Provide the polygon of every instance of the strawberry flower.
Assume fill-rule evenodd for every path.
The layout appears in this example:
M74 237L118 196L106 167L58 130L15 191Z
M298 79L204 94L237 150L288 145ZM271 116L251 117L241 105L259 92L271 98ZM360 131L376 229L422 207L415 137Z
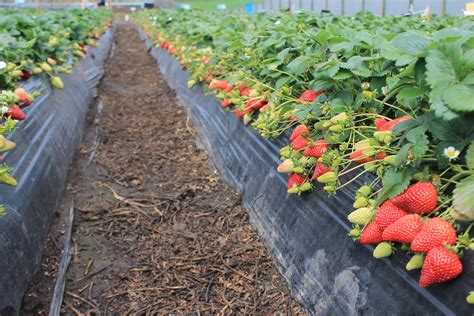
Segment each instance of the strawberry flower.
M9 110L9 107L8 107L4 105L4 106L1 107L0 110L2 114L6 114Z
M7 64L3 61L0 61L0 70L6 68Z
M444 149L444 154L451 162L451 160L455 160L459 156L460 152L461 151L457 150L452 146L451 146Z

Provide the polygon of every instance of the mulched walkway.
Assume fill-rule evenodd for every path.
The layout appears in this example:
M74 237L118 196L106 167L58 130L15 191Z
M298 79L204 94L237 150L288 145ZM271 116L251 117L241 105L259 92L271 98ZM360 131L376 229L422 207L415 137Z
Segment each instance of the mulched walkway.
M105 76L99 90L99 100L90 111L84 142L70 171L69 182L64 199L47 241L42 265L24 298L22 314L46 315L49 305L63 243L62 239L69 205L74 201L76 216L73 237L73 256L67 275L68 279L62 312L69 315L141 314L146 315L170 313L183 314L219 313L258 314L305 314L290 295L284 280L277 271L266 247L250 224L247 212L241 207L239 195L220 180L216 170L210 164L207 152L197 147L195 130L184 109L177 106L175 94L167 85L132 25L118 24L113 55L107 63Z

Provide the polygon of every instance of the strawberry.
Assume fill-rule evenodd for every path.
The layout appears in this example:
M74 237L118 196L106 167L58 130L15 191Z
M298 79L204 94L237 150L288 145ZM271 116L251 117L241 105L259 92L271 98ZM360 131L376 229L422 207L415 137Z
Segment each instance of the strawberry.
M307 146L310 140L301 136L300 135L291 142L291 146L293 150L297 150L297 151L301 150Z
M322 95L324 92L325 91L321 89L317 91L316 92L316 96Z
M382 240L382 230L378 225L376 222L371 222L363 229L360 237L359 242L364 245L367 244L377 244L381 242Z
M374 125L375 125L378 131L393 131L394 127L399 123L409 119L411 119L411 117L409 116L402 116L404 117L397 118L391 121L387 121L379 118L374 121Z
M203 56L202 59L203 62L205 63L209 62L210 58L211 57L205 56Z
M377 153L375 157L377 161L378 160L383 160L386 156L387 158L387 153L385 152L381 152Z
M250 108L246 108L243 110L238 109L240 108L236 108L235 111L236 116L239 117L243 117L245 114L250 113L254 111L254 109Z
M320 163L317 163L317 164L311 179L314 180L315 180L320 176L330 171L331 171L331 166L327 166L327 168L324 164Z
M310 132L308 128L304 125L298 125L293 131L290 137L290 142L302 135L302 136L306 137L310 135Z
M453 245L455 244L457 239L457 235L455 230L452 225L452 224L439 217L430 218L424 225L421 231L416 235L411 244L411 249L416 252L427 252L434 248L439 246L443 246L444 244Z
M443 247L435 247L428 252L423 265L419 282L419 286L423 288L435 283L441 283L449 281L460 275L463 269L462 263L457 255L451 251Z
M22 70L22 74L21 76L22 80L27 80L32 76L32 72L28 70Z
M268 103L262 106L259 110L261 112L263 112L267 110L272 104L272 102L268 102Z
M287 188L290 189L294 187L295 185L298 186L302 185L305 180L306 180L306 176L301 174L293 173L292 173L289 178Z
M301 95L298 100L305 102L311 103L315 100L317 96L316 91L312 90L305 90Z
M235 89L235 87L233 86L227 86L229 87L225 88L225 91L228 93Z
M311 147L305 149L303 153L303 155L308 156L319 158L320 157L330 148L324 139L320 139L315 141Z
M168 51L169 51L170 54L174 54L174 53L176 49L176 47L172 46L170 46Z
M23 111L22 111L18 105L14 105L12 106L11 106L7 114L13 119L19 120L23 120L25 119L25 115Z
M402 217L408 214L406 211L395 206L391 200L387 200L380 207L375 214L375 220L380 227L384 230L385 229L392 224Z
M350 154L350 160L359 164L367 163L368 162L372 161L372 158L370 157L365 156L363 150L356 150Z
M286 159L278 166L277 171L280 173L291 173L293 172L294 164L292 160L290 159Z
M214 78L213 72L211 70L205 75L204 80L204 81L209 82L211 82Z
M242 89L241 88L240 95L242 96L246 96L254 89L247 87Z
M246 102L245 105L246 108L252 108L256 110L260 109L261 107L265 105L265 99L261 99L259 100L251 100Z
M412 185L397 197L393 199L393 203L397 206L412 213L425 214L431 213L435 209L437 205L437 191L433 184L429 182L419 182Z
M382 242L381 243L377 245L375 249L374 248L373 256L378 259L388 257L393 253L393 248L390 242Z
M214 90L219 89L226 89L228 86L228 81L226 80L215 80L213 81L212 81L210 85L209 84L210 89Z
M221 104L221 107L224 108L225 108L231 105L230 99L227 98L223 100Z
M404 243L411 243L413 239L421 230L423 226L423 220L420 215L414 214L410 214L402 217L390 225L383 231L382 238L385 241L392 241Z
M15 94L16 94L18 98L20 103L25 104L23 105L27 106L31 104L31 101L26 92L23 88L18 88L15 90Z

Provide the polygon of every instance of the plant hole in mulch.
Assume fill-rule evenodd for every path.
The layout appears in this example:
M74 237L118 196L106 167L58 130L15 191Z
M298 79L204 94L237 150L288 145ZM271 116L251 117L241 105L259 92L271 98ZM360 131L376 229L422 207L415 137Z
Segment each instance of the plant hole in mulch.
M84 141L70 170L66 192L46 242L43 260L24 298L21 315L47 315L62 249L68 207L74 199L75 209L75 222L72 240L73 254L67 274L67 280L62 312L68 315L140 314L145 315L168 313L192 314L207 313L288 314L305 314L291 296L284 280L278 272L266 247L250 224L247 212L242 208L239 195L220 180L205 150L196 146L196 133L183 108L178 107L176 97L159 72L158 67L131 24L118 23L116 33L114 54L106 64L106 73L99 90L99 99L89 112ZM97 114L97 102L103 103L103 113Z

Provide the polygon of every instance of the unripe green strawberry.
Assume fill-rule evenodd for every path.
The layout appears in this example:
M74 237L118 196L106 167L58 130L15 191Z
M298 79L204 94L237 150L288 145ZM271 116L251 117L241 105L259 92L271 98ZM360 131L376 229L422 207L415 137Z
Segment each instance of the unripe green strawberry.
M366 197L358 197L353 204L353 207L357 209L360 208L364 207L368 205L368 198Z
M331 122L335 124L339 122L340 123L344 124L348 122L349 118L349 117L346 112L342 112L335 116L330 119Z
M378 244L374 250L373 255L373 256L378 259L386 257L389 257L393 252L392 246L390 242L382 242Z
M290 154L290 150L289 146L284 146L286 147L282 147L280 150L280 155L284 157L288 157Z
M304 166L311 166L317 163L318 159L314 157L309 157L305 156L298 159L298 162Z
M468 247L470 250L474 250L474 243L470 243Z
M291 194L295 194L299 193L299 188L296 186L293 187L287 190L288 193Z
M377 162L375 161L371 161L373 162L370 162L364 165L364 169L368 171L374 171L377 167Z
M312 189L312 186L310 182L304 182L299 188L301 192L303 192L308 191Z
M60 77L58 76L54 76L51 78L51 82L54 87L60 89L64 89L64 85Z
M371 191L371 187L369 185L365 185L361 187L357 190L358 195L364 196L366 197L370 195L372 190Z
M289 173L293 172L294 164L292 160L291 159L287 159L284 161L278 166L277 171L280 173Z
M244 125L248 125L252 120L252 113L246 113L243 118L243 121Z
M393 138L391 135L386 135L388 136L385 136L382 142L387 145L388 145L392 142Z
M38 67L34 67L33 69L33 73L36 75L37 75L43 72L42 68Z
M356 228L352 229L349 233L349 237L350 236L354 238L358 238L360 235L361 234L360 229Z
M323 187L323 190L326 191L326 192L331 194L336 193L336 187L332 185L327 185Z
M294 173L303 174L305 171L305 169L301 167L297 166L298 167L294 167L293 170Z
M335 125L333 125L329 127L329 131L337 133L342 133L344 130L344 126L339 124Z
M14 78L19 79L17 78L21 78L22 74L22 71L20 70L12 70L10 73L10 75Z
M8 185L15 186L17 185L17 181L9 174L5 172L0 174L0 183L3 183Z
M332 166L335 167L339 166L342 163L343 159L342 157L339 157L335 159L332 162Z
M196 84L196 81L191 79L192 80L188 80L187 86L189 90L190 89Z
M474 304L474 291L471 291L467 297L466 298L467 303L470 304Z
M0 135L0 153L2 152L6 152L12 150L16 145L15 143L11 141L6 139L3 135Z
M350 213L347 218L349 222L354 223L352 224L366 225L371 222L371 220L373 216L373 209L371 208L364 207L356 210Z
M318 177L317 180L320 183L327 183L332 182L336 180L337 180L337 174L335 173L336 172L330 171Z
M314 129L317 130L322 130L326 128L323 126L325 122L324 121L320 121L314 124Z
M4 206L2 205L0 205L0 218L6 215L6 211Z
M398 166L397 162L396 161L396 155L390 155L386 157L382 160L387 164L393 166Z
M47 62L52 65L56 65L57 63L57 61L55 59L51 58L47 58Z
M365 100L370 101L374 100L374 94L370 91L364 91L362 92L362 96L363 96Z
M411 271L411 270L420 269L423 265L424 259L424 255L422 254L416 254L410 259L406 266L406 270Z
M52 68L48 63L44 62L39 65L42 70L46 72L52 72L53 70Z
M323 128L328 128L334 124L329 120L326 120L325 122L324 120L322 124Z
M392 136L392 132L390 131L376 131L375 133L374 131L373 137L380 142L383 142L386 136Z
M12 63L8 62L10 63L7 63L7 64L6 70L9 72L13 70L16 66L16 64Z

